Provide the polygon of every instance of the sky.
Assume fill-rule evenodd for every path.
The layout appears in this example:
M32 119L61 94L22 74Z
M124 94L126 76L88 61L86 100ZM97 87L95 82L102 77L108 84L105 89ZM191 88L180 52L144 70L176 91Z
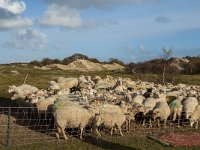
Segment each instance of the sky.
M126 63L131 62L138 62L161 57L163 52L162 49L172 49L174 57L195 56L200 55L200 0L0 0L0 63L29 62L33 60L41 60L46 57L54 59L62 59L76 53L84 54L90 57L94 57L104 61L110 58L118 58Z

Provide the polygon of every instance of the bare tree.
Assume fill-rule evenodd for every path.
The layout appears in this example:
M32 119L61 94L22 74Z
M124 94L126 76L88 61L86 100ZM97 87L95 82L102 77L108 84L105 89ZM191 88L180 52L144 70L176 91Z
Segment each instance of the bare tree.
M162 76L163 80L163 84L165 85L165 77L166 67L168 59L172 56L172 51L173 53L172 48L169 49L163 48L163 57L162 57L164 61L163 70Z

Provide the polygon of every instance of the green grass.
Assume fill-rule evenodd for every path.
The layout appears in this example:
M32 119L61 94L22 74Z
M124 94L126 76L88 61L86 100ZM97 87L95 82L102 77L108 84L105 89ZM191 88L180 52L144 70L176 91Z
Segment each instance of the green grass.
M161 76L154 74L135 74L131 75L125 74L121 71L112 71L90 72L64 71L59 69L45 70L41 70L35 69L31 66L23 67L19 65L13 67L10 65L0 65L0 106L9 106L8 99L11 95L8 94L8 85L18 85L23 84L26 74L28 74L27 84L35 86L39 88L48 88L48 82L54 78L58 76L69 77L76 77L80 75L93 75L91 76L98 75L104 78L108 74L116 77L120 76L121 77L128 77L134 80L141 79L144 81L148 81L155 82L161 81ZM78 139L74 138L72 140L59 142L54 143L50 142L43 143L17 147L13 147L12 149L17 150L54 150L67 149L86 150L84 149L91 150L95 149L98 150L106 149L125 150L132 150L136 149L140 150L164 150L162 149L171 150L176 149L185 150L200 149L200 146L196 147L186 148L177 147L179 148L165 147L159 144L154 141L143 136L139 137L134 135L126 134L122 137L118 136L108 136L101 139L97 139L93 137L87 137L82 141ZM187 75L183 75L176 81L179 82L194 85L200 85L200 75L192 75L194 76ZM10 72L13 70L17 70L21 75L15 75ZM0 149L7 149L5 148L0 144Z
M91 136L87 137L82 141L78 139L74 138L69 140L70 141L50 142L46 142L38 144L13 147L10 149L15 150L62 150L60 149L65 150L63 149L69 150L73 149L80 150L101 150L105 149L114 150L197 150L200 148L199 146L195 147L168 147L161 145L150 139L142 136L134 136L129 134L122 137L118 136L110 136L102 138L96 139L97 138ZM7 148L3 147L1 148L5 149Z

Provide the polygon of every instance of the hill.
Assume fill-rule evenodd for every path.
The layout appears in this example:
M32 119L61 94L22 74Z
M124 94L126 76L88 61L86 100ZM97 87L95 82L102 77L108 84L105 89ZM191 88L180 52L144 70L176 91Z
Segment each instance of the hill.
M78 59L72 62L67 65L59 64L55 64L47 65L46 68L54 68L54 67L64 70L69 70L86 71L94 71L111 70L123 70L125 67L119 64L115 63L105 64L92 62L92 61L80 59Z

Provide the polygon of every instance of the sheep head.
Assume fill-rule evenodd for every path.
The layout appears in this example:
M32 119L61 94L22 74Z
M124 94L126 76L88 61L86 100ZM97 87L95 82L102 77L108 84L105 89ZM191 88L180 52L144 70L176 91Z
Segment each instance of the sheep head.
M154 119L160 116L160 109L157 109L157 108L153 110L153 115L152 115Z
M196 121L196 120L191 117L193 116L190 116L189 119L190 123L190 127L194 127L193 126Z
M13 86L9 86L8 91L8 93L12 93L16 92L17 88L15 85L11 85Z

